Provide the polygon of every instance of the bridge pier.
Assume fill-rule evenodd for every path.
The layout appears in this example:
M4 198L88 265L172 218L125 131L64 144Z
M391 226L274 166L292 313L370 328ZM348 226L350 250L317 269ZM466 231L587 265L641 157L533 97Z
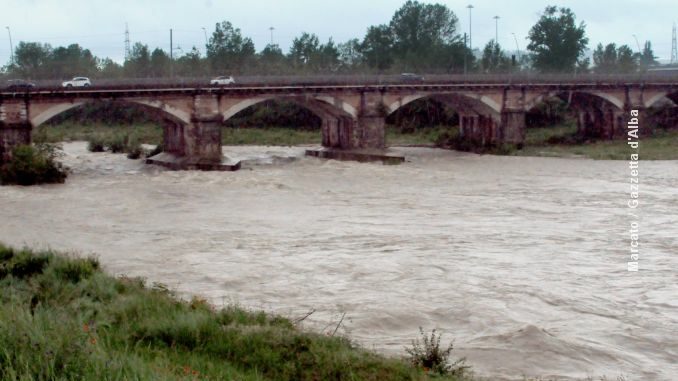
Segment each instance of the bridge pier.
M383 98L381 92L362 92L360 98L360 105L357 118L351 118L347 116L324 118L322 125L323 140L322 142L323 148L306 150L306 155L323 158L364 162L380 161L386 164L398 164L404 161L405 157L387 152L385 145L385 120Z
M188 124L166 123L163 133L163 144L164 152L146 159L147 163L160 165L176 170L207 170L234 171L240 169L240 162L233 162L222 155L222 134L221 129L224 116L218 112L218 99L213 96L207 96L196 96L193 101L194 111Z
M506 109L501 112L500 132L496 143L510 144L520 146L524 143L526 134L525 115L525 110L516 110Z
M221 145L221 116L210 118L194 118L191 123L186 125L168 124L164 127L163 140L164 152L146 159L146 163L160 165L175 170L203 170L234 171L240 169L240 162L234 162L223 156Z
M601 109L597 108L589 108L578 111L577 124L577 134L585 138L601 139L610 140L618 137L622 137L625 133L625 127L624 123L626 112L610 107Z
M11 160L12 156L12 152L15 147L21 145L28 145L32 143L31 135L32 127L30 123L8 123L0 122L0 164Z
M31 138L32 126L28 118L27 99L8 99L6 100L0 100L0 164L11 159L14 146L31 144Z

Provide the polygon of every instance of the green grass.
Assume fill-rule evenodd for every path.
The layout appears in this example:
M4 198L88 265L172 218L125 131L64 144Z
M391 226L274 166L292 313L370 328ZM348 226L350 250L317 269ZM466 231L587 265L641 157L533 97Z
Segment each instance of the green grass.
M231 306L218 311L199 297L188 301L179 300L164 286L146 287L141 279L114 278L103 273L96 259L68 257L47 251L16 250L0 245L0 380L315 380L428 380L427 374L403 360L384 357L356 346L347 339L302 331L289 320L281 317ZM434 377L444 380L470 380L467 376Z
M401 145L428 145L433 146L438 142L441 135L446 134L456 136L458 129L457 125L451 127L445 126L421 127L410 133L401 133L399 128L395 126L386 126L386 142L388 146Z
M512 155L524 156L572 157L577 156L600 160L628 160L631 153L635 151L630 149L626 140L603 140L578 144L548 144L548 138L564 136L576 132L576 126L571 124L551 127L527 129L526 143L522 150L513 151ZM640 147L638 151L642 160L678 160L678 131L668 131L656 129L652 136L640 137Z
M163 132L161 127L153 124L131 125L115 125L97 124L85 125L69 123L65 123L53 126L44 124L36 128L33 134L34 141L41 142L92 141L90 140L111 141L121 136L132 136L141 143L150 144L157 144L162 141Z
M56 126L46 125L39 126L34 133L34 141L40 142L85 141L110 142L122 136L128 136L143 144L159 144L162 140L162 128L156 125L148 124L134 126L124 125L107 125L103 124L81 125L69 123L64 123ZM241 128L223 127L222 132L222 145L268 145L287 146L311 144L320 144L322 139L320 130L309 130L280 127ZM411 133L401 133L397 127L388 126L386 132L386 140L388 145L433 145L442 133L456 131L456 127L448 127L442 126L421 128Z
M307 130L279 127L249 128L234 128L224 127L222 130L222 145L263 145L288 146L310 144L321 144L321 130Z

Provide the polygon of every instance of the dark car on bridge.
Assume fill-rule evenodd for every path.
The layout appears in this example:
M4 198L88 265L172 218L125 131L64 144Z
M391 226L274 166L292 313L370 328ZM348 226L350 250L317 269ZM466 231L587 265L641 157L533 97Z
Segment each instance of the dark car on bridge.
M18 79L14 79L12 80L8 80L5 89L8 91L29 91L35 88L37 86L33 83L25 80Z

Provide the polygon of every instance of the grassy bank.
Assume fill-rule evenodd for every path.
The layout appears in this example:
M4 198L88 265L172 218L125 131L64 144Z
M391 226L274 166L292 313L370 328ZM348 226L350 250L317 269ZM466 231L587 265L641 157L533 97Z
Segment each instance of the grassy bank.
M288 319L231 306L218 311L200 298L182 302L163 286L146 287L140 279L114 278L103 273L95 259L67 258L54 253L11 249L0 244L0 379L9 380L428 380L427 372L402 360L386 358L355 346L348 339L306 332L299 329ZM450 375L434 379L453 380L469 380L464 376Z
M34 141L39 142L87 141L110 141L122 136L127 136L143 144L158 144L162 142L162 128L154 124L132 125L115 125L97 124L83 125L67 123L56 125L43 125L37 128L34 134ZM239 128L223 127L222 132L222 145L287 145L320 144L321 140L320 131L306 130L279 127L257 128Z
M120 136L128 136L142 144L159 144L162 140L162 130L159 126L151 124L133 125L117 125L95 124L85 125L69 123L63 123L58 125L43 125L37 128L34 134L34 141L39 142L87 141L95 140L102 141L110 141ZM274 145L283 146L313 144L321 144L321 132L317 130L299 129L280 127L243 128L223 127L222 132L222 145ZM386 132L386 139L389 145L433 145L440 134L455 128L441 127L419 129L411 133L400 133L397 128L389 126Z
M570 157L579 156L594 159L628 160L632 150L628 147L626 140L602 140L577 144L550 144L548 140L570 135L576 132L576 126L570 124L551 127L533 128L527 130L525 145L522 150L513 151L512 155L524 156ZM639 152L642 160L678 160L678 131L669 131L656 129L652 136L641 137Z

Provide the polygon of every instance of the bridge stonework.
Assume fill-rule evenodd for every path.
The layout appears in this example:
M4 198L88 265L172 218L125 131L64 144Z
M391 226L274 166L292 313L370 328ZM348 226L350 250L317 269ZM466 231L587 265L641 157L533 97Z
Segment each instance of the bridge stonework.
M143 105L164 117L163 152L147 161L178 169L211 169L232 170L240 167L223 156L221 144L221 126L223 122L247 107L272 99L287 100L307 108L321 118L322 146L329 150L348 151L380 151L386 148L385 129L386 116L413 101L427 97L432 97L453 108L459 115L460 137L489 145L506 144L521 145L525 138L525 114L546 99L558 96L578 111L578 126L581 134L603 138L616 138L624 135L626 116L631 109L645 109L678 90L675 84L548 84L472 84L371 85L256 86L221 88L189 88L99 89L35 91L24 93L0 93L0 159L6 162L11 156L12 148L20 144L30 144L32 128L69 109L91 102L129 102Z

